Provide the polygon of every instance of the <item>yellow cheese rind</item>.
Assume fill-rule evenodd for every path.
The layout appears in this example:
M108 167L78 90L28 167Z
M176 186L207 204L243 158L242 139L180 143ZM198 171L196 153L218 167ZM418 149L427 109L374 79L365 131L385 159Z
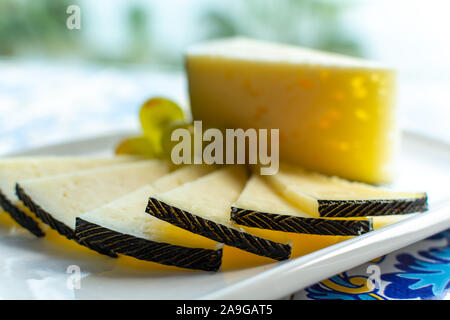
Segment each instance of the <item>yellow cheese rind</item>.
M377 230L384 227L397 223L415 216L416 214L412 213L412 214L399 215L395 215L379 216L372 217L374 230Z
M196 46L187 52L186 61L192 115L195 120L202 120L205 127L223 128L234 128L279 129L280 138L279 145L281 159L327 174L340 176L352 180L374 183L385 183L392 180L394 156L399 137L395 107L395 71L370 62L292 47L244 39L232 39Z

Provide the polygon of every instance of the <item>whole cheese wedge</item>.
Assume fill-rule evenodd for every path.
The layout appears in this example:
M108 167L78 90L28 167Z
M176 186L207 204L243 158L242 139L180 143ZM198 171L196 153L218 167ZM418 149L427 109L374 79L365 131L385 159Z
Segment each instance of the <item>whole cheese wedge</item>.
M115 157L33 157L5 158L0 160L0 206L20 225L38 237L44 236L44 232L39 224L22 204L16 195L15 190L16 183L20 180L47 177L61 174L70 173L81 170L110 165L141 160L141 158L130 156L117 156Z
M399 192L375 187L362 183L352 182L336 177L330 177L314 172L308 171L300 167L286 164L281 164L279 172L275 175L265 176L267 180L283 197L299 208L314 216L321 217L354 217L396 215L423 211L427 210L427 194L423 192Z
M189 166L177 170L157 180L153 184L142 187L135 191L94 210L90 211L79 216L76 221L76 236L79 242L91 248L101 248L100 254L107 250L113 254L120 254L130 256L140 260L151 261L167 265L171 265L185 268L215 271L221 267L222 245L217 242L177 227L169 223L147 214L145 210L149 197L158 193L168 191L200 177L212 171L213 167L195 166Z
M288 161L327 174L340 176L352 180L374 183L390 182L393 172L393 161L399 134L396 123L395 104L395 71L373 62L291 46L241 38L232 38L195 45L187 49L186 60L191 110L194 120L202 120L204 126L222 129L231 128L279 129L279 148L281 160Z
M75 229L76 217L86 212L90 211L142 187L168 173L169 169L166 162L154 160L148 160L80 171L70 174L65 174L44 178L40 178L18 181L16 188L18 197L37 217L64 236L70 239L75 239Z
M351 220L342 218L316 218L292 205L276 193L263 178L256 174L253 174L239 198L233 205L231 211L231 217L236 223L250 227L288 232L310 234L344 236L356 236L368 232L372 230L372 223L371 219L364 218Z
M289 245L259 237L231 222L230 213L231 205L236 201L247 180L247 173L244 167L236 166L231 166L216 171L201 178L170 191L151 196L147 207L146 212L160 219L192 232L222 243L259 255L278 260L284 260L290 257L291 249Z

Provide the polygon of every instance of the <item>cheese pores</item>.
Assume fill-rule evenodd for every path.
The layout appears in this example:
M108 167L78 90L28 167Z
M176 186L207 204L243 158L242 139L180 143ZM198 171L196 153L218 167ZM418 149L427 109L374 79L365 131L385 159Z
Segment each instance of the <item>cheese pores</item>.
M393 71L368 61L294 47L244 39L230 39L192 46L187 52L186 61L192 114L195 120L202 120L205 127L232 128L280 129L280 158L326 174L337 175L348 179L372 183L385 183L391 180L395 146L399 137L395 119L394 97L395 75Z

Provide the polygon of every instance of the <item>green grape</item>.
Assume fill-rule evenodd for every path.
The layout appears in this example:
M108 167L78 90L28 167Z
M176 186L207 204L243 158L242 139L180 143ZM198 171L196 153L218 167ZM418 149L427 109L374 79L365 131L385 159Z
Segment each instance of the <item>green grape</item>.
M153 146L153 149L156 154L160 154L162 151L161 139L164 131L172 122L179 120L183 120L185 116L181 108L175 103L165 98L156 97L148 100L141 107L139 115L142 129L145 135Z
M173 147L181 141L171 141L172 132L177 129L186 129L189 131L191 138L191 163L193 162L194 150L194 145L193 141L194 137L194 127L192 122L180 121L174 121L166 127L163 133L161 141L162 143L162 149L163 157L167 159L171 159L171 155Z
M147 137L136 137L128 138L122 141L116 148L115 153L118 154L123 154L136 155L151 158L157 157L157 154L154 149L152 144Z

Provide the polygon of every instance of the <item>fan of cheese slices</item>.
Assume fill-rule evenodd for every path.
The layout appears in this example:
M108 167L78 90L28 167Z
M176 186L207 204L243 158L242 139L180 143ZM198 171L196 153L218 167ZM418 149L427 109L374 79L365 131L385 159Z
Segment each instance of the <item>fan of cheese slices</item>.
M166 134L175 128L192 126L175 102L162 98L152 98L142 106L140 113L143 135L124 140L117 148L115 157L37 157L5 158L0 160L0 207L19 225L38 237L44 237L50 227L62 236L101 254L115 258L121 256L182 268L209 271L217 271L244 255L263 257L267 262L284 260L304 254L394 223L427 209L427 194L420 192L400 192L339 178L337 174L326 175L313 170L304 160L282 162L276 174L264 176L244 165L196 165L174 166L167 157L167 150L171 148ZM193 108L200 108L200 104L215 102L207 89L203 101L199 87L201 83L218 91L219 86L231 85L250 108L260 96L248 92L245 98L233 81L241 76L235 66L247 67L247 72L263 75L271 70L275 74L289 74L289 69L303 70L303 80L292 88L292 99L306 90L312 90L318 82L334 76L341 80L354 74L362 80L368 73L373 81L367 90L376 90L378 81L385 91L390 72L357 60L272 45L264 49L264 44L240 41L199 46L188 54L190 89L194 91ZM380 176L379 169L373 162L373 171L357 166L355 175L373 178ZM321 160L320 172L333 172L333 158ZM205 82L203 72L209 69L220 69ZM345 87L334 88L342 91L343 95L354 93L355 85L351 85L348 93ZM264 86L269 86L271 81L278 81L277 75L265 79ZM310 148L305 143L304 152L317 152L317 144ZM373 125L366 130L385 130ZM344 156L336 151L336 162ZM260 52L256 59L251 59L253 52ZM378 75L377 82L372 79L374 74ZM352 176L346 170L342 176ZM244 82L244 90L251 90ZM340 162L335 170L342 170ZM320 141L320 135L311 138ZM320 94L325 95L330 93L322 90Z

